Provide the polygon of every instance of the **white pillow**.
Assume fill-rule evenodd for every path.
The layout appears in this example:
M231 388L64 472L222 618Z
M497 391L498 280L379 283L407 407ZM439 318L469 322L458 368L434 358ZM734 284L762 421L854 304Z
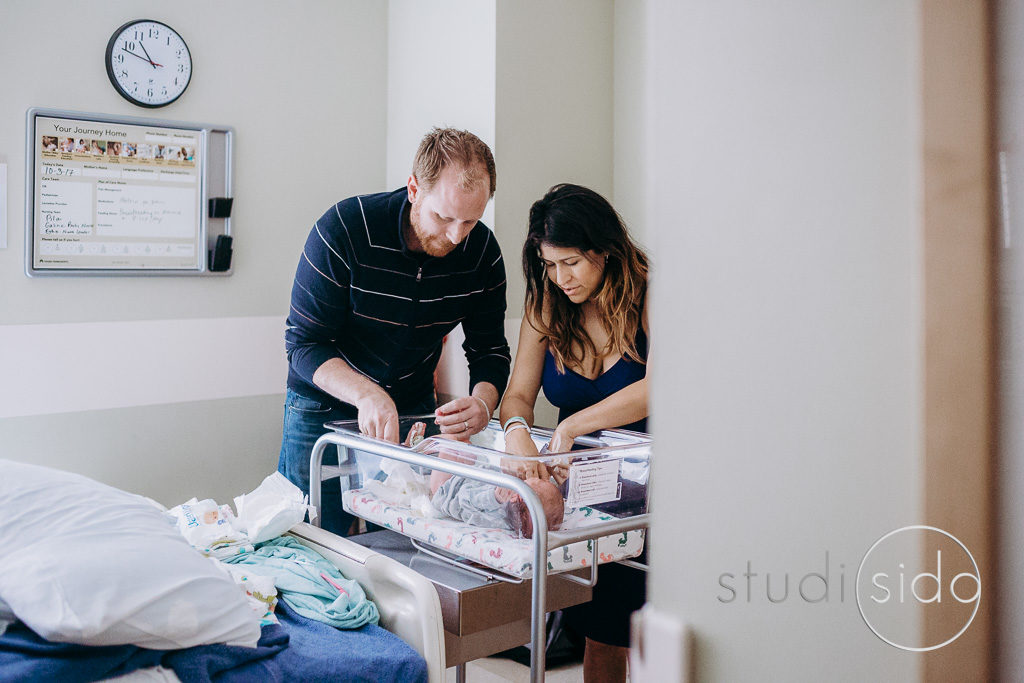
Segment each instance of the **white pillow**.
M133 644L152 649L174 649L214 643L254 646L260 635L259 621L230 577L187 543L167 516L146 499L90 480L86 477L37 466L0 460L0 597L34 632L51 641L97 645Z
M13 623L16 618L13 612L7 604L0 598L0 635L4 634L7 627Z

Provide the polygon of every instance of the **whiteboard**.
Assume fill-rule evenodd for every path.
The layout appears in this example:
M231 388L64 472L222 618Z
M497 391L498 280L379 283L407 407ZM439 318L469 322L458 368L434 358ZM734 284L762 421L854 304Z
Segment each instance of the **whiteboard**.
M208 195L208 142L212 133L231 135L230 128L53 110L31 109L28 116L26 271L30 276L56 274L203 274L207 271L208 225L206 206ZM230 156L213 165L225 176L214 183L221 192L230 191ZM227 221L221 220L220 234L228 234ZM230 155L230 143L216 147Z

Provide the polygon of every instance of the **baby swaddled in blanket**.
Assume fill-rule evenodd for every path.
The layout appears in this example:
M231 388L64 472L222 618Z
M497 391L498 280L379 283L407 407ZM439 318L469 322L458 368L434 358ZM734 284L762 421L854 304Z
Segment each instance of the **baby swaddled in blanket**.
M430 475L430 501L436 511L448 516L480 527L506 529L516 532L521 537L532 538L533 524L525 504L520 495L509 489L435 470ZM557 529L562 521L564 513L564 501L561 493L554 483L537 478L529 478L524 481L538 496L542 504L549 529ZM405 445L412 447L423 434L425 429L424 423L416 423L410 430ZM453 460L461 460L463 456L455 456L441 452L438 457Z

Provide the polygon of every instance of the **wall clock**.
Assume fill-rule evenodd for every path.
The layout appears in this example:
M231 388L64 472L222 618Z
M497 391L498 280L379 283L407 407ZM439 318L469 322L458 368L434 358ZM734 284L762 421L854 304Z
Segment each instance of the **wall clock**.
M125 99L139 106L153 108L165 106L178 99L188 86L192 73L192 59L186 43L175 30L163 23L151 20L133 20L115 30L107 45L105 59L107 73L113 86Z

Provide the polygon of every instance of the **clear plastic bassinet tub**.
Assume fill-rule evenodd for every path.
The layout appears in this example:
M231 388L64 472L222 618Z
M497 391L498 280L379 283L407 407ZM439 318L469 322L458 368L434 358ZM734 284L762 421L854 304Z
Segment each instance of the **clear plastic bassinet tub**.
M548 574L637 557L642 552L647 509L651 442L648 435L621 430L607 430L578 438L572 452L556 454L542 453L553 432L535 427L530 433L542 455L528 458L504 453L504 435L499 423L493 420L467 444L440 436L432 415L400 417L400 446L361 435L355 420L328 423L338 446L341 466L331 473L340 475L342 504L349 513L444 551L520 579L531 575L535 557L534 530L544 529ZM315 448L311 472L311 501L318 504L320 470Z

